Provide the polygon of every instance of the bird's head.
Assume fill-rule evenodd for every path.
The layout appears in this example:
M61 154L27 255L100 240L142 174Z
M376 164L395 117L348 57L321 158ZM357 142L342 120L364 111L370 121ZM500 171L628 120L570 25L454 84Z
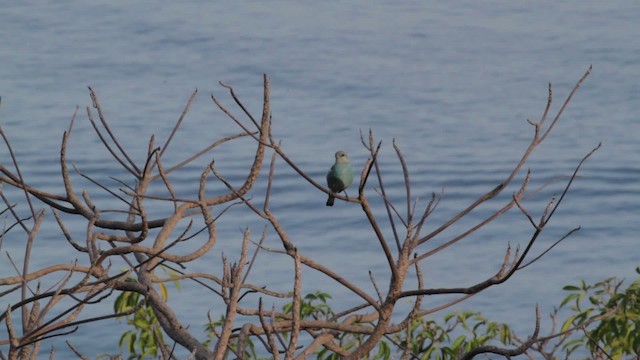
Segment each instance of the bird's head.
M349 159L347 153L343 151L337 151L335 154L335 158L337 163L348 163L349 161Z

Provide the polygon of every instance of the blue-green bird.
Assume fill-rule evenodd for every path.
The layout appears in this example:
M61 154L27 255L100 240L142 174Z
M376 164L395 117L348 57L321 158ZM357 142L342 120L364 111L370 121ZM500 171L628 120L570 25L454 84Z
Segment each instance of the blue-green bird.
M338 193L342 192L352 184L354 176L354 172L346 152L342 151L337 151L335 154L335 163L331 168L327 174L327 185L332 192L329 196L325 206L333 206L335 198L333 193Z

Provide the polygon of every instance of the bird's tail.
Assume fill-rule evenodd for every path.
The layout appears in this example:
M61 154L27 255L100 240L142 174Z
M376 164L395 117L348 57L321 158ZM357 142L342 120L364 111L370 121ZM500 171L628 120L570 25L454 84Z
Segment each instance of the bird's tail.
M330 194L326 203L326 206L333 206L334 204L335 198L334 196Z

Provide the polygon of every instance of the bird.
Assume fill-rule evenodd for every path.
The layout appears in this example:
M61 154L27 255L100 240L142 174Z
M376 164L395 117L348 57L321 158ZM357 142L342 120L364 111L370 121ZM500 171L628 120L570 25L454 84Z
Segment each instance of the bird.
M343 191L349 187L352 184L354 176L354 172L346 152L342 151L337 151L335 154L335 162L327 174L327 184L331 192L326 203L326 206L333 206L335 198L334 193L338 193Z

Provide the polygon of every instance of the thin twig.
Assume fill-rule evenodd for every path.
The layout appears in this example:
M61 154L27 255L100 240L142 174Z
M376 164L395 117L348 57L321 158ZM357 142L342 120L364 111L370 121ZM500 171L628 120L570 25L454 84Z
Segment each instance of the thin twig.
M158 157L162 156L170 144L172 140L178 129L182 123L188 112L197 94L198 89L195 89L192 94L189 98L187 103L184 108L183 111L175 125L170 135L163 145Z
M90 96L92 100L94 108L98 111L98 115L101 122L106 131L111 139L117 147L122 155L125 157L131 167L136 171L131 173L134 175L140 175L141 171L131 159L128 154L120 144L117 139L114 135L110 128L102 111L102 109L99 103L97 95L94 90L89 86ZM105 146L108 144L104 141ZM126 165L125 168L130 169ZM98 132L97 127L94 127Z

